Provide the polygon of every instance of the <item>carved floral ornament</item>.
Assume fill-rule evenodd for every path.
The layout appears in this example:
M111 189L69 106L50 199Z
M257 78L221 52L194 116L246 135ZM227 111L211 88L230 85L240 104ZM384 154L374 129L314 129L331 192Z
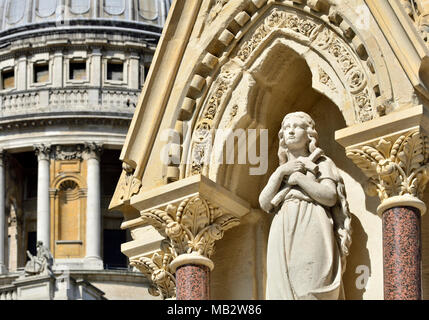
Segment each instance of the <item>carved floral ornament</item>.
M369 179L369 183L367 189L367 193L371 196L378 195L382 203L389 198L396 196L410 195L417 198L422 199L423 193L429 178L429 138L416 130L401 135L395 140L380 139L376 145L366 145L358 148L352 147L346 149L346 154L365 174Z
M122 164L124 178L120 180L121 184L119 185L120 199L122 201L126 199L130 199L130 197L138 193L142 185L142 184L141 180L137 179L134 175L135 170L129 165L125 163Z
M347 88L354 98L357 122L365 122L370 120L377 116L376 112L373 108L374 103L371 103L374 97L370 95L369 91L367 87L368 81L362 66L350 49L346 42L335 32L326 27L324 23L303 15L292 12L282 11L275 7L261 25L256 29L251 38L244 43L238 51L237 56L243 63L249 60L253 52L274 32L282 29L293 33L298 40L303 40L307 42L309 46L327 57L330 62L336 63L338 71L342 77Z
M175 257L174 251L172 250L168 241L163 241L161 245L161 250L153 255L151 258L143 257L137 259L133 259L130 261L130 265L137 268L141 272L151 281L151 286L149 289L149 293L154 296L160 296L164 299L174 298L176 294L176 283L175 278L170 268L170 264Z
M152 281L152 288L149 292L153 295L162 295L163 298L172 298L175 294L175 281L171 267L171 262L177 257L183 254L191 254L208 258L213 254L215 242L223 237L225 231L239 224L239 219L232 215L223 213L222 210L212 205L209 201L205 200L198 196L195 196L184 200L177 206L169 204L165 209L156 209L141 213L143 221L153 226L160 234L166 238L161 247L161 251L151 258L143 257L131 260L131 265L136 267Z

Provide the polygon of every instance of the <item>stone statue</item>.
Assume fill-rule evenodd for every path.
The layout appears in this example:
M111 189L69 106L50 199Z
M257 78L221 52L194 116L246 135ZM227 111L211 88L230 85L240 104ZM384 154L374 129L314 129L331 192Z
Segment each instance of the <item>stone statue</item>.
M37 241L37 255L33 256L28 250L27 254L30 259L27 263L25 267L25 275L29 276L41 274L45 274L52 275L53 257L49 249L44 246L42 241Z
M351 217L346 199L344 183L333 161L324 154L323 150L317 147L317 135L313 119L305 112L296 112L285 115L279 134L280 141L278 153L280 164L272 175L259 197L260 206L264 211L275 214L270 230L267 251L267 276L266 299L284 299L288 300L307 299L344 299L342 276L345 269L345 261L351 242Z

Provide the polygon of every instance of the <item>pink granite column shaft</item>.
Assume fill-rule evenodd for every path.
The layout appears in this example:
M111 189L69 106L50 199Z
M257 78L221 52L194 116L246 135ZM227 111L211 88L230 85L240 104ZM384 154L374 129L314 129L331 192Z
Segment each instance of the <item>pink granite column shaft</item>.
M210 270L207 266L189 264L178 267L176 271L176 300L209 300L210 271Z
M384 270L384 300L421 300L421 215L418 209L411 207L396 207L386 210L383 214L383 248Z

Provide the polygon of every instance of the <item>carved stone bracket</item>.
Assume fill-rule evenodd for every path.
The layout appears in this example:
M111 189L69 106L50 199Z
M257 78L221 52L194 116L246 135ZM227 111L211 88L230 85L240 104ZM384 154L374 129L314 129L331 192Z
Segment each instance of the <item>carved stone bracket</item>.
M134 168L125 163L123 163L123 176L121 176L119 183L119 196L118 196L121 201L125 199L130 199L130 197L138 193L139 192L142 185L142 182L134 176L134 172L135 172Z
M143 244L145 233L134 232L134 241L128 243L123 246L124 253L128 255L132 264L148 277L152 284L151 294L160 295L164 298L172 298L175 288L175 279L173 275L180 266L191 264L203 265L213 270L214 265L210 258L214 251L216 241L222 239L225 231L239 225L241 217L250 212L250 204L203 176L198 175L187 178L132 197L130 204L140 211L140 217L123 223L122 229L135 229L149 225L155 228L165 240L161 242L161 247L154 255L143 251L148 247L148 243Z
M369 178L366 191L371 196L379 196L381 203L378 209L380 214L394 204L411 205L420 209L421 213L425 213L426 207L422 201L423 193L429 178L429 139L425 131L426 123L426 111L422 106L408 109L408 115L404 119L398 113L385 117L380 125L368 129L382 132L391 128L398 130L351 146L346 146L346 154L363 172ZM400 122L407 127L394 125L389 121ZM359 131L355 131L353 135L357 136ZM344 141L345 137L341 137L339 141Z

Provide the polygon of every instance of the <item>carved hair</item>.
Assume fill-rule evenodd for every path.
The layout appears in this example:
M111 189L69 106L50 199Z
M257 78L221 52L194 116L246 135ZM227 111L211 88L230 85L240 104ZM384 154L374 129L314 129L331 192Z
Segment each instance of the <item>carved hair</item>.
M317 147L317 143L318 135L315 129L315 122L307 113L303 112L293 112L295 113L290 113L285 116L282 122L281 127L279 133L279 149L278 153L279 161L280 165L285 164L288 160L287 156L288 150L285 141L283 132L285 124L292 118L298 118L301 120L303 120L306 125L306 130L309 139L308 150L311 153L315 151Z

